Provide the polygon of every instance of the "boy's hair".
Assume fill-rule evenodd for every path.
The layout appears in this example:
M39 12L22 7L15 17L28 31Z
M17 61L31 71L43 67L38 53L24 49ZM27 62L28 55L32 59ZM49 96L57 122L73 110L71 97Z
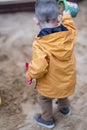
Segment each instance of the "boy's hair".
M35 14L39 21L42 22L49 22L55 20L57 20L58 14L58 2L55 0L36 0L35 9Z

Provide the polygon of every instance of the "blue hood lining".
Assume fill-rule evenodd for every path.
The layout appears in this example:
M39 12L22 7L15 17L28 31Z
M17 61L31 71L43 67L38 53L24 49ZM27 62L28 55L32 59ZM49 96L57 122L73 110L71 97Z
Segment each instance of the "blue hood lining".
M68 30L65 26L61 25L60 26L52 28L45 28L41 30L37 36L38 37L42 37L53 33L65 31L69 31Z

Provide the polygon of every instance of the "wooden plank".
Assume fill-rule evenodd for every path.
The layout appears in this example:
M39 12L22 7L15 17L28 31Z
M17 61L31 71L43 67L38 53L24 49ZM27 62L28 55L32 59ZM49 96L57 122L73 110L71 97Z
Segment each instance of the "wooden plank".
M19 3L17 0L17 3L13 3L15 2L9 4L5 3L7 4L0 4L0 13L7 13L11 12L11 13L15 12L19 12L30 11L34 11L35 3L35 1L33 0L32 1L28 0L25 1L19 0Z
M26 3L30 3L28 2L32 3L30 2L35 2L35 0L3 0L5 1L1 0L3 1L0 0L0 5L4 5L13 4L17 4Z

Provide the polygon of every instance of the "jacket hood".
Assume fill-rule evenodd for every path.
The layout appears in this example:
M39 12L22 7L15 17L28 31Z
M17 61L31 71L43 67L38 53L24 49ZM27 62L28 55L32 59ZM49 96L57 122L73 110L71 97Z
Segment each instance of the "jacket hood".
M41 30L41 31L35 39L37 43L43 50L43 51L48 52L52 55L60 60L66 60L70 59L72 52L73 47L71 37L70 33L71 35L71 33L67 28L62 25L54 28L49 28Z

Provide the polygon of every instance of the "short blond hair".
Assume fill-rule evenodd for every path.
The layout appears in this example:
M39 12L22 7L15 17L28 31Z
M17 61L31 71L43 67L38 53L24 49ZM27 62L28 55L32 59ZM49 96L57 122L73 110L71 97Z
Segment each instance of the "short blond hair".
M49 22L53 20L56 20L58 16L58 2L55 0L36 0L35 9L35 14L39 21L42 22Z

